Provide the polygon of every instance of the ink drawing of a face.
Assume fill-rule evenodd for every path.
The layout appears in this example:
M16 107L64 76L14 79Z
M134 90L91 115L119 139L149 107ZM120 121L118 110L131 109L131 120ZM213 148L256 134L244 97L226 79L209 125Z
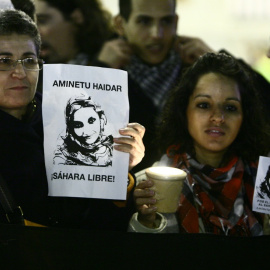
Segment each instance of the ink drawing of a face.
M104 127L107 123L106 116L100 106L92 101L91 97L77 97L75 98L71 98L68 102L65 110L66 130L65 136L61 136L62 142L57 146L57 150L55 151L54 164L77 165L100 166L112 166L112 150L113 139L112 135L107 136L103 134L104 132Z

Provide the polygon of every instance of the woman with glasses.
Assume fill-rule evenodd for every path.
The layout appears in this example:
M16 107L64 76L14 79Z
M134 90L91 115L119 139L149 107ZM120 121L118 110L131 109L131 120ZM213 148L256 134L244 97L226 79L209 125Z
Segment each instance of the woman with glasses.
M41 44L40 37L35 24L31 19L22 12L7 10L0 12L0 154L0 172L10 191L17 204L21 206L24 212L26 218L42 223L46 222L41 214L40 218L37 213L46 211L44 202L47 195L47 187L42 144L43 137L41 111L41 96L35 92L39 74L39 71L42 67L42 60L38 59ZM0 221L5 222L5 212L0 208Z
M39 58L41 39L35 23L24 12L13 10L0 10L0 173L16 203L22 208L25 218L36 223L53 226L79 227L101 229L126 229L130 215L130 208L116 206L113 201L69 198L48 198L48 193L43 150L43 132L41 102L41 94L35 93L40 69L42 69L43 61ZM121 135L127 135L113 140L118 144L114 149L130 153L130 169L141 161L144 151L142 140L144 129L140 124L128 124L128 127L120 131ZM5 212L0 202L0 222L7 222ZM130 190L135 181L130 181Z

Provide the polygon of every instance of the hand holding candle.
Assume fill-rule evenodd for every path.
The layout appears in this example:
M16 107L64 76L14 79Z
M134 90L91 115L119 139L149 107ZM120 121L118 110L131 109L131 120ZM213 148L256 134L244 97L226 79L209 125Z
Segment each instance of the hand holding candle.
M152 180L154 182L154 186L152 188L155 192L155 197L157 201L156 203L157 211L163 213L172 213L176 212L179 204L179 200L185 177L186 179L186 173L182 170L176 168L168 167L151 167L146 170L146 174L148 179Z

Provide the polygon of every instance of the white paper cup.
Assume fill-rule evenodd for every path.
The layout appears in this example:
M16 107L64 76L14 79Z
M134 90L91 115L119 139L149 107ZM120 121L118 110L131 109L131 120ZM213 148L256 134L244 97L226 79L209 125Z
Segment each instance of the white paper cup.
M151 167L146 169L146 173L147 179L153 180L154 184L152 188L155 192L155 197L157 200L156 207L157 205L157 211L163 213L173 213L177 210L179 203L180 195L182 190L183 184L187 174L182 170L177 168L167 167Z

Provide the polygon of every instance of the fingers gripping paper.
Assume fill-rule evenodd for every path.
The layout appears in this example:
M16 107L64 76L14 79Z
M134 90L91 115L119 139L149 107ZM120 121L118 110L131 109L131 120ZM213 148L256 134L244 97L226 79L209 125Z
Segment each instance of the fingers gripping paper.
M126 71L105 68L71 65L56 64L44 66L43 93L43 103L42 107L43 115L45 160L49 191L49 196L58 196L115 199L122 200L126 198L129 154L118 151L113 149L113 137L119 137L119 129L125 127L128 123L129 109L127 83L127 75Z

